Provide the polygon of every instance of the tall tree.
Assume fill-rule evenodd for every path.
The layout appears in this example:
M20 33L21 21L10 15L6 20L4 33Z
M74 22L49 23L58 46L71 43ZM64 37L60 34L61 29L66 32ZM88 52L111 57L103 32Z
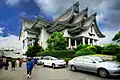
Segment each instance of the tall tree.
M63 37L63 33L59 32L53 32L55 33L51 34L50 39L49 37L47 41L48 45L47 49L50 50L65 50L66 48L66 40L64 36Z
M39 51L44 51L44 49L40 46L39 46L38 42L38 38L36 38L33 46L29 46L26 52L26 54L28 57L32 57L37 56L37 53L41 52Z
M120 31L117 33L116 34L113 38L112 41L120 42Z

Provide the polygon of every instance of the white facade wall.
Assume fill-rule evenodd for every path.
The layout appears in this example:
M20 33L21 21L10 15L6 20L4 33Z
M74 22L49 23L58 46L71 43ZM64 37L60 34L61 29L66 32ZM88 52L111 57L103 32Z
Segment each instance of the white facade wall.
M47 40L50 36L51 35L47 33L45 28L43 28L42 27L41 32L39 36L39 42L40 46L42 46L45 50L47 46L46 40L47 42Z
M95 39L99 40L100 39L94 29L93 27L92 30L92 34L95 34L95 36L90 36L89 33L91 33L90 30L91 28L90 27L85 31L74 37L78 37L83 36L93 39Z
M27 34L28 36L28 37L32 38L36 38L36 34L32 34L31 33Z
M66 30L60 31L64 33L64 37L70 37L72 36L68 33L68 29L64 29Z

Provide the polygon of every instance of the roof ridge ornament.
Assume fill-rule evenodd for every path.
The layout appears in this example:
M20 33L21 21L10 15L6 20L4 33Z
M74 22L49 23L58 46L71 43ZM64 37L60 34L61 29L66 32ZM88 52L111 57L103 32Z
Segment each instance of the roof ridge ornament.
M84 10L84 11L88 11L88 7L87 6Z
M93 16L97 16L97 12L96 11L93 15Z
M80 6L79 1L78 1L74 4L73 5L79 6L79 4Z
M79 4L80 6L79 1L76 2L76 3L72 5L73 12L78 13L79 13Z

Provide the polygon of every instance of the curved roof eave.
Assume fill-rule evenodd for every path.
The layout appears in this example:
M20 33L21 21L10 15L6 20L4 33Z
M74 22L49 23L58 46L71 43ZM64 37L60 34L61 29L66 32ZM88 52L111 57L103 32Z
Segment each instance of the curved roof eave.
M95 28L96 31L98 36L101 38L104 38L106 36L104 35L103 35L98 27L98 24L97 26L96 19L94 22L96 27Z

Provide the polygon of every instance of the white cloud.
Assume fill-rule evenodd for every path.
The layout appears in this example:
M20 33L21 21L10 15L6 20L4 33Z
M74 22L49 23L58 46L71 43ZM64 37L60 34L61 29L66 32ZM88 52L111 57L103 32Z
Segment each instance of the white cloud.
M14 6L20 3L22 1L20 0L7 0L6 3L7 5Z
M103 29L105 30L101 33L105 34L105 38L102 38L101 41L103 44L107 44L112 43L112 39L118 31L120 31L120 30L119 30L115 31L117 30L113 30Z
M27 13L25 12L21 12L17 15L22 16L27 16Z
M19 41L19 37L14 35L10 35L6 37L4 37L0 36L0 48L12 48L10 47L17 48L21 48L22 47L22 43Z
M0 34L3 33L5 32L3 32L4 28L4 27L0 27Z

